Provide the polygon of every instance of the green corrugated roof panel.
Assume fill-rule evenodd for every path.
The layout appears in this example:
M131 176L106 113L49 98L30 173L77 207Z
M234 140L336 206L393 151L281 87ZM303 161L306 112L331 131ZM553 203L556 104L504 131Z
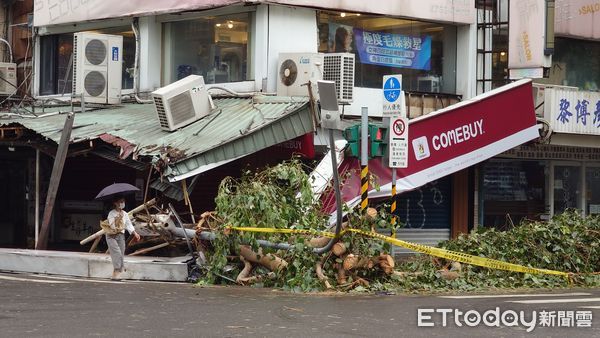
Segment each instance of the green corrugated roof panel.
M215 99L216 110L206 117L174 132L163 131L160 127L153 105L126 104L122 106L96 110L76 114L71 139L73 143L96 139L105 134L115 136L137 146L136 153L142 156L160 156L166 147L172 147L183 156L174 158L167 176L171 179L186 176L201 167L222 161L228 161L305 134L314 130L311 114L306 99L298 98L263 96L257 96L250 98L233 98ZM65 118L64 114L37 118L16 118L0 119L0 126L19 124L57 143L59 142ZM59 110L59 108L47 108L46 112ZM71 109L62 108L65 113Z

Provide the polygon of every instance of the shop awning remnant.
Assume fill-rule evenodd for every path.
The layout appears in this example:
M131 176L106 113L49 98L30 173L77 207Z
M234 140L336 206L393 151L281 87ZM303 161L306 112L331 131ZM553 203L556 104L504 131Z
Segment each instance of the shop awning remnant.
M533 101L531 80L527 79L512 83L430 114L410 120L409 147L409 164L407 169L398 169L397 189L399 193L412 190L431 182L481 162L539 137L537 121ZM360 180L353 176L359 175L358 161L349 158L339 167L352 173L351 177L344 182L342 192L344 201L350 206L354 206L360 199ZM377 191L371 188L369 198L387 197L391 195L391 170L382 164L380 158L369 161L370 170L380 169L377 174L381 188ZM325 210L332 213L335 209L335 205L326 202L330 199L325 197Z
M122 106L91 110L81 113L77 113L70 140L71 144L81 143L98 140L105 145L109 144L119 149L118 159L122 160L152 163L169 182L176 182L266 148L295 138L314 131L311 114L307 98L264 96L260 95L252 97L215 99L216 111L204 118L190 125L171 133L161 130L154 110L151 105L126 104ZM52 143L58 144L63 130L64 113L38 118L25 118L13 117L0 120L0 126L22 126ZM45 108L49 113L52 109L57 111L61 108Z

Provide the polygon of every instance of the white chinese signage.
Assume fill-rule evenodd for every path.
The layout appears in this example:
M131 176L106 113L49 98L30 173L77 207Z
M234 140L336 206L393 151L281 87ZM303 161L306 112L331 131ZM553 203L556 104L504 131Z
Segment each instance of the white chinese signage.
M389 168L408 168L408 141L409 123L407 117L395 116L390 118L389 133Z
M545 89L544 116L550 123L554 132L596 135L600 135L600 92L580 91L574 88L549 87Z
M54 0L34 0L34 23L35 27L103 19L112 19L121 17L150 15L216 8L236 4L278 3L287 5L353 12L381 14L447 22L466 24L474 23L475 16L475 0L422 0L418 1L410 0L378 1L350 0L341 1L337 0L196 0Z

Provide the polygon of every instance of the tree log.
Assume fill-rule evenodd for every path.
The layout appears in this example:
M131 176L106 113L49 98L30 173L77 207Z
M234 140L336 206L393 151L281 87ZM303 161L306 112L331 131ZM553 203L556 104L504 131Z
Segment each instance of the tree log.
M314 248L321 248L327 245L327 244L330 240L330 238L326 237L317 237L310 239L309 244L309 246L310 246Z
M326 276L324 275L322 266L326 258L327 257L323 257L321 260L316 263L315 264L316 273L319 280L325 285L326 289L331 289L332 287Z
M390 275L391 275L394 269L395 265L395 264L394 260L392 256L387 254L381 254L378 258L378 263L380 267L384 272L385 274Z
M347 249L344 243L340 242L336 242L338 243L335 243L332 249L333 254L337 256L337 257L341 257L342 255L346 253Z
M241 272L240 272L236 278L236 282L241 285L249 283L255 281L256 278L251 276L250 275L253 269L253 265L249 262L242 256L240 256L241 261L244 263L244 267Z
M264 255L262 252L262 249L259 249L258 253L254 252L250 247L251 246L243 245L240 248L240 255L244 257L248 261L255 264L259 264L263 266L272 271L276 272L286 268L288 264L285 260L273 254L268 254Z

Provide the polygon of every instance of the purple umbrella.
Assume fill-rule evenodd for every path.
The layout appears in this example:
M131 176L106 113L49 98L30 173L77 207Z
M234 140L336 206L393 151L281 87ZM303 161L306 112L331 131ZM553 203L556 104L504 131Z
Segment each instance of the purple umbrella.
M139 189L131 184L125 183L115 183L108 186L103 189L94 199L101 200L108 200L119 195L123 195L137 192Z

